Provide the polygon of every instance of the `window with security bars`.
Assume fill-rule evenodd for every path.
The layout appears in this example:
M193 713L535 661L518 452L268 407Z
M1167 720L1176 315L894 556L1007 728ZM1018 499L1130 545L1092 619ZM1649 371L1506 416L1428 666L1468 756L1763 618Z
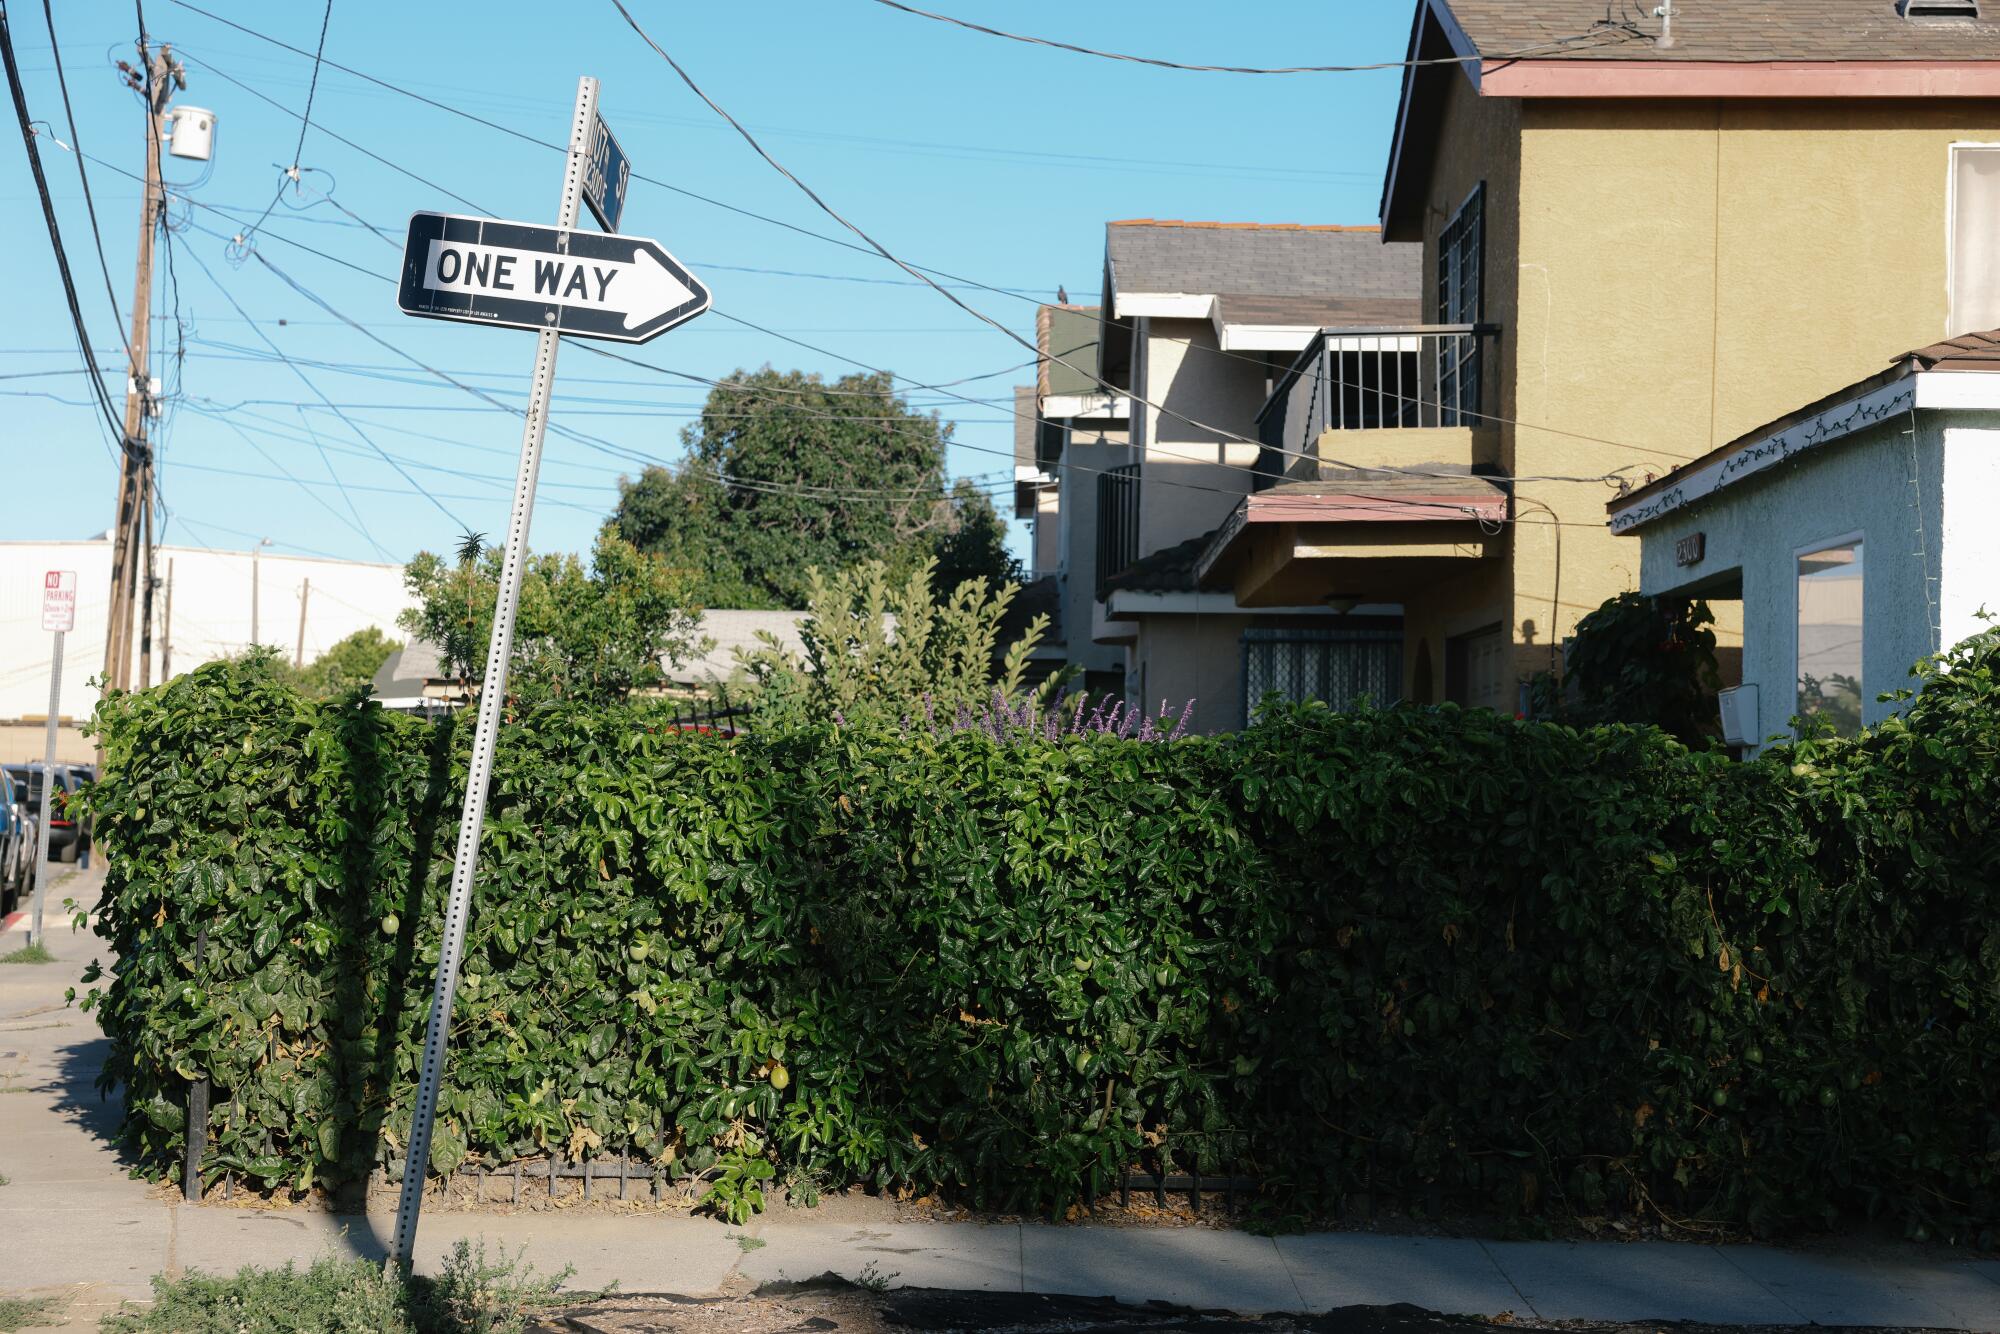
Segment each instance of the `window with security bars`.
M1392 704L1401 698L1403 632L1400 625L1328 629L1254 628L1244 631L1242 642L1245 721L1253 719L1265 695L1273 692L1290 703L1316 698L1337 709L1354 708L1365 699L1380 707Z
M1480 322L1483 243L1483 182L1464 202L1439 234L1437 253L1437 321L1444 325L1470 325ZM1476 416L1480 398L1479 340L1475 334L1440 336L1436 349L1441 425L1457 426Z

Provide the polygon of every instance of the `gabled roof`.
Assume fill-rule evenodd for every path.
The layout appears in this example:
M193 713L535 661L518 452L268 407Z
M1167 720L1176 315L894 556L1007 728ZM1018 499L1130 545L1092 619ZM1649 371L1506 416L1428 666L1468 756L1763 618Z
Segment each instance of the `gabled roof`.
M1463 78L1482 96L1525 98L1893 98L2000 97L2000 0L1985 0L1976 19L1905 16L1900 0L1673 0L1670 38L1649 0L1417 0L1394 137L1379 212L1387 235L1401 240L1417 230L1413 216L1438 132L1438 107L1452 80Z
M1107 297L1115 314L1117 297L1131 294L1232 296L1240 298L1416 299L1421 289L1421 247L1384 245L1377 226L1318 226L1133 219L1108 222L1106 252L1112 285Z
M1693 62L1953 61L2000 58L2000 3L1987 2L1980 17L1971 20L1902 16L1897 0L1673 0L1672 45L1660 45L1661 22L1652 3L1607 5L1603 0L1448 0L1450 12L1473 50L1484 57L1544 60L1629 60Z
M2000 330L1970 333L1906 353L1907 359L1915 361L1921 369L1943 371L1964 370L1991 371L2000 370Z
M1161 593L1168 592L1187 592L1196 590L1195 565L1202 551L1215 534L1213 530L1141 557L1131 565L1101 581L1101 594L1117 591Z
M1967 334L1892 357L1886 369L1825 395L1756 428L1606 503L1613 531L1626 533L1760 472L1904 413L1941 405L1921 392L1927 375L1938 372L1981 372L2000 375L2000 330ZM1950 393L1943 406L1988 407L1979 400L1978 381L1951 381L1957 387L1973 386L1970 394Z

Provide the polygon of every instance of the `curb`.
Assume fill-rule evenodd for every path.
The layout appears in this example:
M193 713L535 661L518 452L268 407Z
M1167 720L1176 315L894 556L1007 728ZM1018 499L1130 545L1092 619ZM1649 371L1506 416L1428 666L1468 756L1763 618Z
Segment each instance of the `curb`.
M25 910L18 910L0 917L0 936L17 929L27 930L26 924L27 914Z

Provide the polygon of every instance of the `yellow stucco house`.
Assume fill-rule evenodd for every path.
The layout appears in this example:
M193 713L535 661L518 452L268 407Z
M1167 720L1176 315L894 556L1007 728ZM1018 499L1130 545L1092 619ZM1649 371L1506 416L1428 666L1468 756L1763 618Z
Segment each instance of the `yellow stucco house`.
M1527 677L1552 667L1580 615L1639 583L1638 547L1606 529L1606 502L1796 407L1873 373L1898 350L2000 325L2000 2L1936 4L1910 0L1674 0L1667 15L1595 0L1419 0L1380 212L1383 241L1423 244L1424 324L1396 329L1324 329L1279 379L1261 418L1269 478L1236 506L1198 557L1197 578L1247 608L1310 602L1402 604L1404 695L1514 710Z

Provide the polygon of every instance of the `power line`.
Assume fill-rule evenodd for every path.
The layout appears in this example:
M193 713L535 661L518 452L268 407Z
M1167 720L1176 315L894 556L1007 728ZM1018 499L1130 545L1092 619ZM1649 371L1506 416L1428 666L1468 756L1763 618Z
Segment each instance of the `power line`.
M105 256L100 225L95 211L94 200L86 169L53 21L51 0L43 0L45 23L49 31L57 80L74 151L72 155L75 159L93 241L108 302L113 315L114 327L125 342L128 364L131 360L131 345L124 332L122 316Z
M335 61L327 60L325 64L373 85L533 145L556 152L567 152L565 146L530 134ZM708 196L680 185L635 171L633 178L721 209L861 253L873 253L865 246ZM176 5L272 45L301 56L311 55L307 51L183 0L171 0ZM1036 299L1018 290L1003 289L939 269L916 266L928 273L983 290L991 290L1032 302ZM204 66L217 73L213 64Z
M609 0L627 23L669 66L684 84L705 104L732 127L760 158L803 193L813 204L868 245L877 254L925 283L954 305L1045 360L1061 365L1114 393L1121 392L1102 377L1059 356L1046 352L997 320L955 295L892 253L874 237L828 204L814 189L776 159L735 117L707 94L663 47L639 24L621 0ZM1325 463L1321 455L1283 450L1237 432L1202 421L1126 390L1122 392L1131 400L1192 427L1229 440ZM1426 475L1418 469L1393 468L1375 470L1407 475Z
M193 257L225 300L244 318L263 341L278 355L309 390L339 416L352 432L394 468L416 491L427 499L461 531L469 527L445 505L413 478L324 395L302 369L290 361L279 347L247 313L233 295L220 281L197 253Z
M294 474L280 463L247 433L225 418L217 418L227 427L237 434L287 481L298 487L330 514L356 532L380 554L387 558L393 558L388 550L372 537L360 523L357 515L351 520L344 516L315 491L311 489L312 484ZM323 449L320 456L335 484L346 497L347 487L341 483ZM176 461L175 467L200 471L220 471L215 466ZM353 500L348 496L348 504L352 510Z
M1096 49L1059 40L1005 31L961 18L921 9L897 0L875 0L879 4L910 15L944 23L989 36L1110 60L1180 71L1224 73L1244 75L1284 75L1318 73L1350 73L1515 59L1540 51L1562 48L1601 33L1616 34L1619 41L1641 35L1626 25L1614 25L1607 19L1595 24L1590 32L1503 54L1444 57L1347 65L1260 67L1194 64Z
M310 119L328 31L333 0L326 0L304 111L300 118L301 124L293 161L293 172L297 172L301 162L304 141L311 124Z
M11 35L11 22L4 5L4 0L0 0L0 47L26 151L61 278L72 324L83 356L91 371L90 382L113 439L129 454L132 444L125 439L121 420L111 404L80 307L25 98Z
M628 11L625 11L622 4L617 6L628 21L634 28L663 58L667 59L669 64L673 67L683 80L694 91L714 110L719 114L746 139L759 154L764 157L767 162L782 173L810 197L826 212L840 222L850 230L867 241L869 245L873 247L874 252L896 264L917 279L924 285L933 287L959 307L974 315L979 319L1012 340L1018 343L1029 351L1035 354L1038 361L1043 360L1052 360L1092 379L1110 391L1116 393L1122 392L1116 386L1112 386L1101 378L1074 365L1065 360L1059 355L1043 353L1038 347L1024 339L988 316L955 297L948 292L939 284L927 277L925 273L921 272L915 267L906 263L895 256L882 247L871 237L866 233L857 227L850 223L827 205L799 179L787 170L766 152L755 140L749 133L724 110L705 95L680 68L676 62L648 36L644 32L631 17ZM1240 442L1256 446L1261 449L1266 447L1261 442L1254 440L1246 436L1204 423L1175 412L1160 405L1150 403L1146 405L1153 407L1157 410L1162 412L1166 415L1174 417L1198 428L1226 438L1232 438ZM326 255L322 252L317 251L310 247L286 238L281 238L298 248L307 250L308 252L322 255L322 257L332 259L337 262L361 272L370 272L360 266L349 263L336 257ZM494 128L500 129L517 137L529 140L531 142L543 142L533 139L529 136L523 135L491 122L486 122L478 117L473 117L468 115L468 118L490 125ZM743 324L748 327L771 336L786 337L749 321L738 320L738 322ZM1308 455L1302 454L1298 451L1292 451L1278 450L1279 453L1288 453L1300 457L1308 457L1312 458L1316 461L1323 461L1332 462L1339 466L1339 460L1320 460L1318 454ZM397 169L413 177L434 188L442 190L444 187L437 186L434 182L430 182L407 171L407 169L398 167ZM343 320L351 325L371 338L375 337L360 326L358 322L348 320L343 316ZM414 362L414 358L408 358L408 354L403 352L399 349L385 343L384 346L390 346L392 351ZM1221 465L1235 468L1241 471L1249 471L1254 472L1254 469L1244 467L1243 465ZM796 339L788 338L785 340L810 348L813 346ZM197 11L206 14L206 11L201 11L197 7L185 4L185 0L176 0L176 3L181 3L184 7L197 9ZM1423 475L1420 470L1400 469L1394 469L1389 471L1408 472L1416 473L1419 475ZM659 370L662 368L652 367L645 363L635 362L634 364L645 366L649 369ZM989 285L974 282L969 285L977 286L984 288L989 288ZM425 369L430 370L440 375L440 377L449 380L450 377L441 375L442 373L435 372L434 368L425 367ZM824 355L839 355L829 353L824 349L812 349L819 351ZM416 96L419 100L428 102L431 100L423 98L419 95L412 94L412 96ZM603 352L599 349L592 348L591 350L597 352L601 355L610 355ZM382 82L371 77L373 76L360 76L362 77L369 78L371 82ZM836 243L849 246L849 248L860 248L854 247L845 242L838 242L836 239ZM266 39L282 46L287 45L272 39ZM1594 478L1592 479L1565 479L1568 480L1603 480ZM479 206L468 201L463 201L476 208ZM1025 416L1028 414L1022 414L1017 412L1013 415L1020 416ZM952 397L965 398L963 395L952 395ZM1004 291L1004 289L993 288L990 290L1000 291ZM470 387L461 385L460 387L468 389L470 392ZM677 372L665 372L671 374L682 374ZM703 377L688 377L700 380ZM393 85L384 84L385 87L393 87ZM856 362L857 365L865 365L865 363ZM554 145L544 145L550 147L557 147ZM1099 324L1106 323L1100 319ZM999 453L999 451L989 451L987 452ZM252 34L262 37L263 34ZM374 275L370 275L381 278L381 275ZM954 277L957 275L943 275L946 276ZM492 401L489 396L481 396L488 397L488 401ZM422 365L421 361L414 364ZM450 194L450 191L444 191L444 193ZM218 17L213 15L207 15L210 17ZM318 304L325 305L324 301ZM614 4L617 4L617 0L614 0ZM896 377L906 379L908 377ZM365 149L360 151L368 152ZM964 442L957 442L962 445ZM232 24L231 26L241 26ZM434 105L444 105L434 103ZM456 110L451 108L444 108L447 109ZM816 232L811 234L818 235ZM824 238L827 239L834 239L836 238ZM383 340L376 339L378 342ZM251 31L246 28L245 31ZM269 261L265 261L268 265ZM842 359L853 360L847 358ZM1258 364L1262 364L1260 360ZM1163 481L1166 479L1159 479Z
M561 152L561 146L548 141L541 140L501 124L434 100L357 70L329 61L334 67L391 91L398 92L424 103L484 126L537 145ZM914 280L908 284L914 286L927 286L941 291L945 290L944 286L931 280L925 275L934 274L951 279L965 289L981 290L1022 300L1038 305L1042 304L1039 299L1029 294L1033 289L1005 288L926 266L910 264L891 256L892 262L915 274ZM755 218L836 245L863 253L875 253L862 246L781 220L740 208L644 175L635 173L636 178L653 183L736 213ZM1514 426L1518 429L1528 429L1592 443L1597 443L1685 462L1685 456L1671 452L1552 427L1540 426L1490 414L1470 412L1482 420ZM1067 354L1045 355L1036 347L962 302L956 302L963 308L979 316L982 322L997 329L1014 341L1036 353L1036 361L1028 364L1038 364L1044 360L1051 360L1084 374L1112 393L1124 394L1123 391L1098 377L1082 371L1062 358ZM398 165L381 158L370 151L345 139L340 141L410 177L474 208L480 207L461 196ZM173 0L177 4L263 40L301 55L308 53L288 44L222 18L183 0ZM1211 355L1249 362L1261 366L1266 364L1262 358L1245 355L1228 349L1214 348L1185 339L1162 338ZM212 65L189 56L215 73L290 114L298 115L278 103L219 70ZM278 237L288 244L362 272L368 272L359 266L285 237ZM1103 329L1112 328L1117 322L1107 318L1100 312L1074 311ZM1229 435L1243 443L1262 444L1247 438L1197 423L1173 413L1168 413L1177 419L1220 434ZM895 283L899 280L853 278L847 280L865 282L873 281ZM226 218L228 214L214 205L200 205ZM843 275L797 275L840 279ZM1292 456L1306 457L1297 451L1290 451ZM375 229L363 220L362 225ZM769 272L780 273L784 271L769 270Z

